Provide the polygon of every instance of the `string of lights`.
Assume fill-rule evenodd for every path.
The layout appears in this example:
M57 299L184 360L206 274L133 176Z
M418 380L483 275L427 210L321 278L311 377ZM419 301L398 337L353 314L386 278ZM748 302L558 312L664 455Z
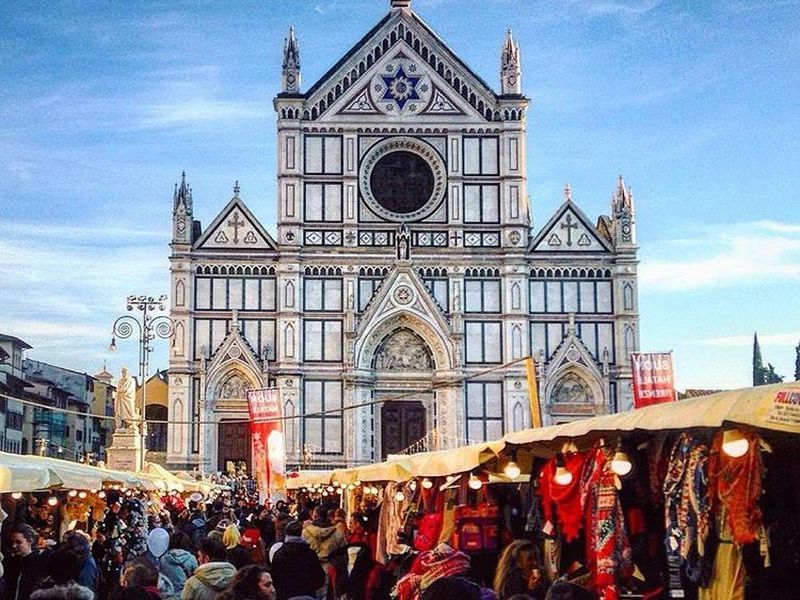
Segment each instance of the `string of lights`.
M257 420L264 423L277 422L283 422L340 413L379 405L412 397L417 397L421 393L433 392L484 376L500 370L504 370L531 358L529 355L521 358L474 373L460 377L438 382L434 382L426 389L418 389L375 400L355 404L338 408L334 408L308 413L298 414ZM105 420L113 420L116 416L83 412L66 408L50 407L38 402L0 393L0 397L17 401L25 405L41 408L60 413ZM140 418L131 422L137 423L187 425L218 425L217 421L193 420L164 420ZM249 419L226 420L226 423L250 423L254 421Z

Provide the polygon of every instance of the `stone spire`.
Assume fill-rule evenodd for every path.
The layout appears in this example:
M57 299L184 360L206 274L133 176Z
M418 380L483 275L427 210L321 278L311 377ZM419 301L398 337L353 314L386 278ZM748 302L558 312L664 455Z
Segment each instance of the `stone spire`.
M185 171L183 171L181 177L181 182L179 186L176 182L173 199L173 243L191 243L193 213L192 190L187 184Z
M616 246L625 245L632 246L636 244L635 225L635 208L633 196L631 188L626 186L625 181L620 174L617 187L612 197L611 205L614 224L614 241Z
M512 35L511 29L508 29L501 53L501 95L521 95L521 75L520 52L519 45Z
M289 36L285 38L282 68L282 91L285 93L299 93L301 82L301 69L300 62L299 43L295 36L294 26L289 29Z
M390 0L390 3L392 11L399 10L405 10L410 9L411 0Z

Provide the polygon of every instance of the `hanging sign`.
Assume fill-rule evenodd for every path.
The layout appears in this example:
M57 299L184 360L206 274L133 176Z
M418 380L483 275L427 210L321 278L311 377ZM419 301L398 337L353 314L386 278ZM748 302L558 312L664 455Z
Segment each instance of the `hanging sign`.
M252 463L258 490L260 502L273 501L285 498L286 455L285 440L282 426L280 392L279 388L267 388L246 391L251 422Z
M664 353L631 353L631 360L634 397L634 408L641 408L650 405L675 401L673 360L671 351Z

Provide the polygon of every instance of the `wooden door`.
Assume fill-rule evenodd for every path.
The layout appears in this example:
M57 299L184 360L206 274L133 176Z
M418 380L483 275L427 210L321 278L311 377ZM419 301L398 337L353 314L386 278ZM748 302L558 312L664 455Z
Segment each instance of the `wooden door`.
M250 426L248 422L232 422L220 421L218 428L218 469L223 472L227 471L232 464L237 466L241 461L247 465L246 473L251 474L251 445Z
M383 405L381 412L382 434L382 457L386 458L389 454L399 453L421 439L426 435L426 412L422 402L414 402L394 401Z

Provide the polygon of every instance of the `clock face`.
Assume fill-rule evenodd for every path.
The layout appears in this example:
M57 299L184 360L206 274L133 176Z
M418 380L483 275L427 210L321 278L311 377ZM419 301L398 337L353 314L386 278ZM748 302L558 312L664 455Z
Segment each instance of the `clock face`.
M423 208L430 199L433 193L435 185L434 173L426 160L417 154L404 150L397 150L384 155L376 163L370 175L370 189L376 201L389 212L402 215L413 213Z

